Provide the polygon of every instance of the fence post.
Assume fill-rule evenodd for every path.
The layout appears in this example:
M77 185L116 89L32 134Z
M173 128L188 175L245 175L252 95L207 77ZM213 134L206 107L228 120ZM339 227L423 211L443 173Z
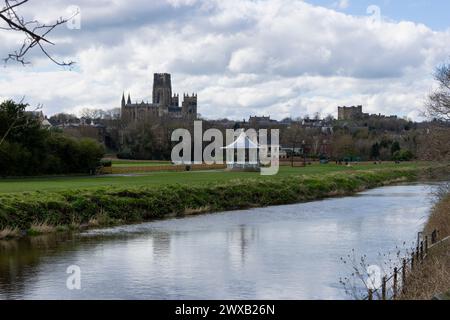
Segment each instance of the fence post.
M406 291L406 273L407 263L406 259L403 259L402 272L402 292L405 293Z
M396 299L397 295L397 288L398 274L398 270L396 266L394 269L393 286L393 298Z
M413 252L411 255L411 270L415 269L414 268L415 253Z
M424 255L424 245L423 241L421 241L420 246L420 260L423 261Z
M372 289L368 289L368 299L369 301L373 300L373 293Z
M436 243L437 239L437 231L436 229L432 232L431 239L431 243L434 244Z
M419 243L418 242L416 249L416 258L415 256L416 260L416 264L419 260L420 248Z
M428 252L428 236L425 236L425 253L427 256Z
M382 280L382 300L386 300L386 276L384 276Z

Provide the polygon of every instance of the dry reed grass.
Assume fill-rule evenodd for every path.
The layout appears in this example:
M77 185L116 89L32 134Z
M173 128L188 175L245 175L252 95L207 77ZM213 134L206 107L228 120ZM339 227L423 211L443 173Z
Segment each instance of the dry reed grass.
M1 230L0 231L0 240L7 239L15 238L20 236L20 230L17 228L8 228L8 227Z
M428 300L439 294L450 291L450 240L437 245L430 250L429 255L424 262L411 272L408 277L408 282L406 292L399 299L406 300ZM446 195L440 202L436 204L431 214L424 230L425 234L429 234L434 230L439 230L439 239L444 239L450 235L450 195Z

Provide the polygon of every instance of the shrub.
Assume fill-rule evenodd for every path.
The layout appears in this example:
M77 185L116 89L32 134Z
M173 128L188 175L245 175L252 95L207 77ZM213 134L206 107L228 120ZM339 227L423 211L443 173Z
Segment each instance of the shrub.
M112 161L108 159L103 159L100 161L100 165L103 167L112 167Z
M393 160L396 161L409 161L413 159L414 157L413 153L411 151L403 149L396 151L393 155Z

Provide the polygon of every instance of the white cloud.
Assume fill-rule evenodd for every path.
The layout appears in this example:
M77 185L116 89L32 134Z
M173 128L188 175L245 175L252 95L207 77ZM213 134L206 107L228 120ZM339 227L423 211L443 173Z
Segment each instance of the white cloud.
M25 69L9 65L0 74L1 96L18 98L25 95L30 103L44 103L48 113L79 109L87 106L109 108L118 107L123 90L130 91L133 99L151 100L152 72L171 72L174 92L198 92L200 113L210 118L225 117L240 119L252 114L270 114L275 118L320 112L324 115L336 112L336 105L363 104L369 112L406 115L417 117L425 96L432 85L431 73L435 65L446 58L450 51L450 32L436 32L422 24L384 21L374 24L369 17L356 17L300 1L283 0L263 1L202 1L198 0L138 1L131 6L121 1L82 1L78 4L82 11L82 30L60 29L52 38L57 44L53 52L62 58L75 60L79 63L74 71L60 71L39 56L32 56L35 66ZM0 32L0 41L5 44L0 51L4 55L17 40ZM59 12L72 3L59 0L51 12ZM341 8L349 5L349 1L339 1Z
M333 3L333 7L335 8L342 9L347 9L350 5L350 1L348 0L340 0L338 1Z

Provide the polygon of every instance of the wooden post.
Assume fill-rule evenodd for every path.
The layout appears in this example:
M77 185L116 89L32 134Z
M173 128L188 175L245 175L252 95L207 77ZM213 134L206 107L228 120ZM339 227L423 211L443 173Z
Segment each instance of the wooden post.
M386 300L386 276L384 276L382 280L382 300Z
M293 144L292 148L291 163L291 167L294 167L294 158L295 148L295 144Z
M396 299L397 295L397 287L398 283L397 285L398 277L398 270L396 266L394 269L393 286L393 298Z
M437 242L437 230L435 230L432 232L431 239L431 243L434 244Z
M403 259L402 268L402 292L405 293L406 291L406 273L407 263L406 259Z
M415 256L414 251L411 255L411 270L415 269L414 268L414 264Z
M416 256L415 258L417 263L419 260L420 248L419 243L416 248Z
M423 241L421 241L420 246L420 260L423 261L424 255L424 245Z
M425 236L425 253L427 256L428 252L428 236Z
M373 300L373 293L372 289L368 289L368 300L371 301Z

